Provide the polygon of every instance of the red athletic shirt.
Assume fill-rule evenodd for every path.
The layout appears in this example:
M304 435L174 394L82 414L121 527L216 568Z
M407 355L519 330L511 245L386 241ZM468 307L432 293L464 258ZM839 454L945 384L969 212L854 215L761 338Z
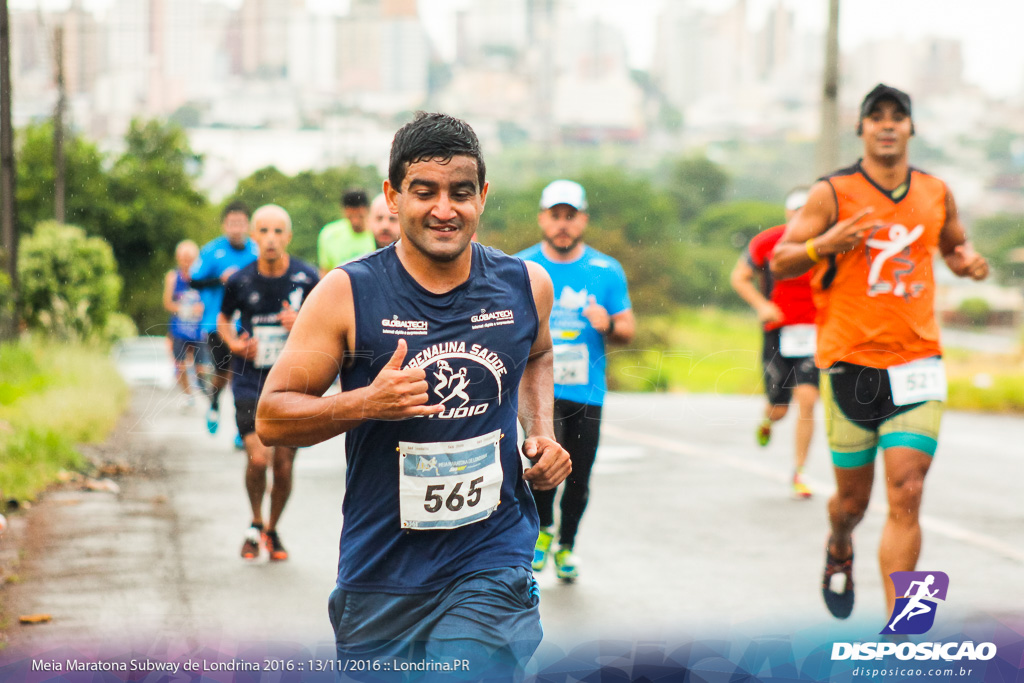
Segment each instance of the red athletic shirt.
M752 268L762 277L762 294L782 310L783 318L782 322L764 323L765 331L795 324L811 324L815 322L816 310L810 285L812 270L794 278L775 280L770 272L769 263L775 246L785 231L785 225L779 225L763 231L754 237L748 245L747 259Z

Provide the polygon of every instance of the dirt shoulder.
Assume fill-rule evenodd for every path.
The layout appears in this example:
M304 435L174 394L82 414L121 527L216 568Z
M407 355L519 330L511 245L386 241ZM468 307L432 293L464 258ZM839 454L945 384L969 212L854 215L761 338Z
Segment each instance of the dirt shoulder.
M139 553L154 545L152 541L140 541L140 532L150 534L168 514L163 487L164 471L160 463L161 445L134 432L142 411L134 400L107 441L100 445L79 447L92 465L88 473L71 473L66 481L53 486L32 503L8 513L9 529L0 539L0 650L11 652L32 643L60 641L64 633L76 630L76 619L64 619L64 613L82 613L80 608L64 610L61 600L80 603L83 599L109 599L123 578L121 571L110 566L112 559L124 551L123 544L139 544ZM48 595L56 586L58 599L38 600L39 586L46 585ZM22 617L38 617L37 623L22 623Z

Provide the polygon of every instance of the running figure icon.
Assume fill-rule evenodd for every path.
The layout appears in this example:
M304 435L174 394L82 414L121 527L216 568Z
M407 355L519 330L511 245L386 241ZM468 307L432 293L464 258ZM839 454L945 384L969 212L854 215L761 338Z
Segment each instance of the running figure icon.
M926 598L935 597L939 592L938 587L933 591L928 590L930 586L934 583L935 579L934 574L928 574L926 578L922 581L914 581L910 583L907 592L908 601L901 612L888 626L889 630L895 631L895 624L906 615L908 621L915 616L933 611L931 606L922 601ZM917 588L915 594L915 585Z
M467 368L462 366L456 374L447 361L441 359L438 363L438 371L433 373L438 382L433 391L441 398L440 404L444 404L455 396L461 398L462 402L459 407L465 406L470 401L470 397L464 390L470 383L467 374ZM448 391L447 397L442 393L447 389Z

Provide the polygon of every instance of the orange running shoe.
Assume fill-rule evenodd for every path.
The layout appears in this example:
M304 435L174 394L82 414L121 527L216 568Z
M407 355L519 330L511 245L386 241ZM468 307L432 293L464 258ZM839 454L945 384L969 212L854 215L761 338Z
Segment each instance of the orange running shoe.
M287 560L289 556L287 551L284 547L279 538L276 530L268 531L263 534L263 541L269 556L270 561L282 561Z

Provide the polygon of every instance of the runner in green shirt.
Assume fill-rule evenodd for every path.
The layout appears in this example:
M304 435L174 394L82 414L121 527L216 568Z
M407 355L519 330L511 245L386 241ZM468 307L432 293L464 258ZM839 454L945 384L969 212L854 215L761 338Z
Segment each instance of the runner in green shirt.
M364 190L349 190L342 195L341 202L344 218L331 222L323 227L318 238L317 248L319 269L322 276L335 267L375 250L376 244L373 235L367 228L366 220L369 210L369 202Z

